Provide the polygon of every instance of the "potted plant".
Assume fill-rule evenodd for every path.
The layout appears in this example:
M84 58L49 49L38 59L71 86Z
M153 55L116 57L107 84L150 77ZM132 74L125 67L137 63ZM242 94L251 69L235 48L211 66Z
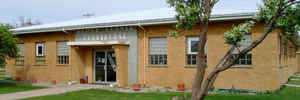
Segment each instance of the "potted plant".
M178 84L177 87L178 91L185 91L185 85L183 84Z
M139 83L134 83L133 86L133 90L135 91L139 91L141 87L141 84Z

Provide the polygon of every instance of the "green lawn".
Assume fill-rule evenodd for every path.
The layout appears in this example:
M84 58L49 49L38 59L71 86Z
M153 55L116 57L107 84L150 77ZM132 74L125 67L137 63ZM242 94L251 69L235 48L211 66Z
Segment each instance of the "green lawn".
M29 84L14 83L10 81L0 80L0 94L12 93L15 92L26 91L31 90L44 88L45 87L41 87L33 86Z
M183 96L183 93L168 92L166 93L123 93L111 91L102 90L94 89L88 89L90 90L85 90L66 93L65 94L53 95L39 97L24 99L21 100L53 100L57 99L62 100L171 100L172 97L177 96ZM297 88L287 87L278 92L275 92L271 94L263 94L253 95L233 94L223 94L209 95L207 99L205 100L299 100L300 96L300 88Z

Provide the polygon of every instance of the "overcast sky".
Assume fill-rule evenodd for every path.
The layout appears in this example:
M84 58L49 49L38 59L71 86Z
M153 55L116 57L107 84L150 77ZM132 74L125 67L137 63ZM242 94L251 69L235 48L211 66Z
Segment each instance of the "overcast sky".
M82 14L89 12L93 13L97 16L101 16L109 14L119 13L126 12L143 10L148 9L152 9L168 7L166 0L1 0L0 12L0 23L13 23L17 22L21 15L23 16L31 18L34 20L39 20L43 23L51 23L61 21L71 20L74 19L83 18ZM255 9L260 0L220 0L220 1L215 8L216 9Z

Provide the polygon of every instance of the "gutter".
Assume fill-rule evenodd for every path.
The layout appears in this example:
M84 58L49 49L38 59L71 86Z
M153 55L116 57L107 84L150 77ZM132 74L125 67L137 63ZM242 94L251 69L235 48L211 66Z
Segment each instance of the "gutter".
M19 30L13 29L10 31L12 31L17 35L21 34L36 33L47 32L66 31L84 29L102 28L117 27L131 26L148 25L167 24L177 23L176 19L174 18L163 18L159 19L142 20L128 21L121 22L105 23L99 23L91 24L79 25L65 26L49 28L32 29L26 30ZM240 20L251 19L257 13L253 12L251 13L244 13L234 14L216 15L212 15L211 19L209 20L214 21L221 21L236 20Z

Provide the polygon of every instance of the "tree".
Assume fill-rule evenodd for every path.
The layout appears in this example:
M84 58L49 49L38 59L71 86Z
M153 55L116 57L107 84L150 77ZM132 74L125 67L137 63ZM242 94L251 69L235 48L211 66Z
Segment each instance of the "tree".
M12 26L4 24L0 24L0 67L4 67L6 63L5 59L8 57L16 57L17 55L18 48L17 46L18 40L16 36L12 34L12 33L9 29L13 28Z
M225 43L231 46L227 52L219 61L215 67L212 72L208 73L206 77L205 76L207 65L205 62L205 58L204 49L207 39L208 26L209 20L211 16L211 12L214 6L219 0L168 0L169 5L175 8L176 12L177 12L176 19L178 22L176 25L176 30L169 31L170 35L175 37L179 36L180 32L187 30L191 30L193 26L200 25L200 36L198 46L198 62L197 71L194 82L192 90L192 95L191 100L203 100L214 83L218 75L222 72L230 68L237 62L239 58L247 53L259 45L268 35L270 33L276 29L280 29L283 30L283 35L289 38L295 37L300 28L300 7L299 0L263 0L263 5L259 6L259 13L255 16L253 20L250 20L237 26L233 26L232 30L226 31L224 34ZM263 35L259 38L251 43L250 45L245 48L240 48L241 41L245 39L244 36L252 31L252 26L260 22L262 22L266 24L265 30ZM237 55L233 55L234 49L239 51Z

